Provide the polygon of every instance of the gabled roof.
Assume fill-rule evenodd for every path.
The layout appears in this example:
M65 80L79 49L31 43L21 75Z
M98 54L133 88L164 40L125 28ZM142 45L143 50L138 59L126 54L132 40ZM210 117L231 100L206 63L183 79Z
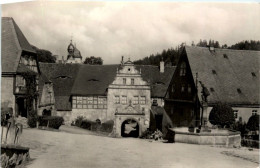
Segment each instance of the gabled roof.
M260 104L260 98L259 100L260 92L260 84L259 80L260 70L260 51L239 50L221 49L215 48L215 51L210 51L209 48L203 47L194 47L186 46L185 51L187 54L189 62L195 80L196 73L198 73L198 81L201 81L210 92L210 96L208 98L209 103L215 103L220 101L232 104L247 104L249 105ZM198 94L201 95L201 88L200 83L198 87L199 90ZM255 76L252 75L254 72Z
M22 51L31 52L29 53L36 54L36 52L34 51L24 35L18 26L13 19L14 18L8 17L2 17L2 25L1 36L2 40L1 41L1 51L2 71L4 73L15 73L17 69L20 58Z
M72 88L79 68L79 64L66 64L46 63L40 63L40 68L42 73L51 81L52 81L53 85L55 100L55 107L59 110L71 110L71 105L69 100L70 98ZM44 84L42 82L40 79L39 87Z
M43 74L47 76L49 80L53 82L55 101L55 105L58 110L71 110L70 97L72 95L106 95L107 89L109 85L114 81L116 74L117 69L121 65L97 65L75 64L64 64L44 63L40 63L40 68ZM137 65L136 69L140 71L141 68L141 74L142 78L151 84L151 93L152 97L164 97L171 79L175 70L175 67L165 67L164 73L160 73L158 66Z

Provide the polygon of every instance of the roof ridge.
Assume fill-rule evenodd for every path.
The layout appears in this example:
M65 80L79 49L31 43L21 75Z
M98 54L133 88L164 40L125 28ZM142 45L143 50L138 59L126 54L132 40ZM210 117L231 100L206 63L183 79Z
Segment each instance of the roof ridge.
M221 48L214 48L217 50L221 50L234 51L239 52L243 51L244 52L259 52L260 54L260 51L256 50L239 50L235 49ZM210 50L208 49L209 47L194 46L192 46L186 45L185 47L194 48L199 48L204 49L207 50L205 49Z

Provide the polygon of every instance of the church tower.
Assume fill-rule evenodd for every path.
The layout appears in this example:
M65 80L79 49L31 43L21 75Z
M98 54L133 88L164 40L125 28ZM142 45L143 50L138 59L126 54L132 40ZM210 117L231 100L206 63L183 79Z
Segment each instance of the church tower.
M80 52L76 47L76 43L74 46L71 39L70 45L69 43L67 50L68 52L67 59L66 63L82 63L82 57Z

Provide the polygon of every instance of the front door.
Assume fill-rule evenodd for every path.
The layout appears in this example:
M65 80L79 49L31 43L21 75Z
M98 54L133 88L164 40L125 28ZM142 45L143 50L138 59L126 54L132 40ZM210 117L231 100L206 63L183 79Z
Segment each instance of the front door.
M18 114L19 115L23 117L26 117L27 119L27 112L26 103L26 99L24 98L17 98L17 102Z

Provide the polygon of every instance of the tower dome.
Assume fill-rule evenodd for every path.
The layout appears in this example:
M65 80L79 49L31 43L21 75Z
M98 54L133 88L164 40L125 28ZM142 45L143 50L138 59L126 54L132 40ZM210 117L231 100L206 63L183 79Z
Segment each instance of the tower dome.
M72 43L72 39L70 43L68 46L67 50L69 54L73 54L74 52L75 47L74 46Z

